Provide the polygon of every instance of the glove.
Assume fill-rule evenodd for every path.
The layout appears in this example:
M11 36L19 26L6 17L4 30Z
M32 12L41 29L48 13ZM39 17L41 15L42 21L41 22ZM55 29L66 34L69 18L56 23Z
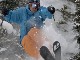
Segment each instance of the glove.
M51 6L50 6L47 8L50 13L53 14L54 14L55 10L55 8Z
M13 32L14 30L12 25L9 23L5 21L2 21L0 18L0 23L4 31L5 29L8 34L14 33Z
M3 21L2 28L3 26L3 30L4 28L7 32L9 34L13 33L14 30L12 25L6 21Z
M8 15L9 11L9 9L5 8L2 9L2 13L4 16Z

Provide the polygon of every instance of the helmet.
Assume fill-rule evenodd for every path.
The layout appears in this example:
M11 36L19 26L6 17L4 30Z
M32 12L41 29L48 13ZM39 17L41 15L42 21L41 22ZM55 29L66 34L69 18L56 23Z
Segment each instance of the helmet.
M30 6L32 6L32 8L38 8L39 10L40 4L40 0L28 0L29 7Z
M32 2L36 2L40 3L40 0L28 0L28 3Z

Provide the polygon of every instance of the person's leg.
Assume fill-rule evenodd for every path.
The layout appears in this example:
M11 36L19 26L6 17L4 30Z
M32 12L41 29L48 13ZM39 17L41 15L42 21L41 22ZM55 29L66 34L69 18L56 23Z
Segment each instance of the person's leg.
M30 54L28 55L37 59L41 56L40 55L39 50L42 45L43 45L43 41L44 41L42 38L42 32L41 34L40 29L32 28L28 33L26 36L25 35L22 41L22 45L26 53Z
M32 40L30 36L26 35L26 37L25 35L22 41L22 45L24 49L24 50L28 55L32 57L37 58L39 54L38 49L37 47L36 49L37 46L35 42L35 41Z
M26 36L30 30L31 27L27 26L27 27L24 25L23 24L20 28L20 45L22 41L24 36Z

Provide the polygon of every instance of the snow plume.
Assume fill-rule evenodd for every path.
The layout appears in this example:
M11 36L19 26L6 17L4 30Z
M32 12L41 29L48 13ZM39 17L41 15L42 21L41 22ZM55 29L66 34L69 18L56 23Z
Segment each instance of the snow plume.
M67 24L60 24L57 22L64 21L63 14L59 11L57 10L60 10L65 7L63 6L66 5L67 7L66 11L72 13L70 14L74 14L76 11L76 5L73 3L66 0L42 0L41 3L42 6L46 6L46 7L50 6L50 4L56 8L56 11L54 15L55 21L52 20L54 19L49 20L51 19L46 19L45 24L46 24L43 29L42 32L43 30L43 34L44 32L47 37L50 43L51 44L52 44L56 41L59 41L61 45L62 50L61 51L62 56L62 60L69 60L70 57L77 53L78 53L78 47L77 40L74 39L76 35L77 37L78 33L73 30L72 30L74 25L74 21L73 23L72 19L70 19L65 23ZM51 51L53 53L48 44L46 43L43 44L48 47Z
M47 43L46 42L43 44L49 48L53 55L54 54L52 51L54 50L52 50L52 46L51 45L53 45L53 44L55 41L59 41L61 45L61 48L62 50L61 50L61 54L62 54L62 60L66 60L69 59L71 56L75 54L78 53L78 46L77 46L77 40L74 40L74 37L77 36L78 34L72 30L71 30L73 25L68 24L67 26L66 25L59 26L57 25L57 23L51 20L51 21L48 19L45 22L47 24L44 26L43 30L42 30L43 32L47 37L48 38L48 42ZM67 32L64 32L64 30L62 30L66 28L66 30L69 30ZM51 44L49 47L49 44ZM60 28L57 28L60 27ZM70 25L70 26L69 25ZM58 27L57 27L58 26ZM49 43L48 42L49 42ZM51 47L50 46L51 46Z

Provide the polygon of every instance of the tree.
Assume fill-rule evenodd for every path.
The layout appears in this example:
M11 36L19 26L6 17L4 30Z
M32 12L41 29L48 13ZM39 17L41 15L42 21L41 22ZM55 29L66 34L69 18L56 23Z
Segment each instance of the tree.
M19 1L18 3L19 0L4 0L0 2L1 9L2 8L7 8L11 10L12 9L13 9L19 5Z
M15 9L16 7L23 6L27 3L27 0L2 0L0 3L0 8L6 7L7 8L11 10L11 9Z

